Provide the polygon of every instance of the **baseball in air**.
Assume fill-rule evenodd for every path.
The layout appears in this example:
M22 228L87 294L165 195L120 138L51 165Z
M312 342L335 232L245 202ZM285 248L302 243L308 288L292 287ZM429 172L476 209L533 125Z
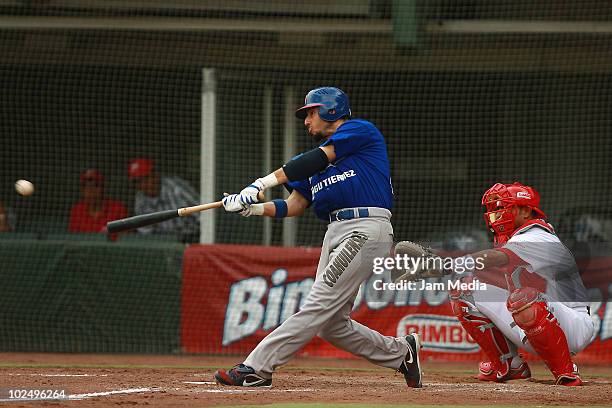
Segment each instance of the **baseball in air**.
M20 179L15 182L15 188L18 194L22 195L23 196L29 196L33 194L34 192L34 186L31 182L26 180Z

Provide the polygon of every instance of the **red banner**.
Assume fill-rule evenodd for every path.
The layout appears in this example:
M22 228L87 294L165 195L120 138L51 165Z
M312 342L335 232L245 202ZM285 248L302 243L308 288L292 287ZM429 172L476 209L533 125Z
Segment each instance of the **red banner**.
M228 354L246 355L265 336L296 311L304 300L312 284L320 253L320 249L267 247L228 245L192 245L184 252L181 309L181 338L183 351L187 353ZM352 318L385 335L402 336L414 331L420 332L423 342L423 358L461 361L482 359L479 348L461 327L451 312L446 290L374 291L371 285L363 285L357 298ZM605 273L584 273L583 277L593 299L603 299L591 304L598 335L595 341L577 356L577 362L609 364L612 360L612 307L607 300L611 262L609 258L592 259L588 266L589 271L605 271ZM353 356L316 337L302 350L301 355L348 357Z

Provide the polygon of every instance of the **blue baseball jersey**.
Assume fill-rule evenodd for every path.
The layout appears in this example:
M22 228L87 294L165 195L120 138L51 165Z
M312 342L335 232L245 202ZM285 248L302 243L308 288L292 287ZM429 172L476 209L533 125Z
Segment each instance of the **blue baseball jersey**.
M316 215L323 220L328 220L330 212L343 208L364 207L379 207L391 210L393 202L393 191L390 176L390 167L384 137L374 125L366 120L352 119L339 126L335 133L320 146L334 145L336 159L323 171L312 176L307 180L289 182L285 186L291 191L296 190L313 205Z

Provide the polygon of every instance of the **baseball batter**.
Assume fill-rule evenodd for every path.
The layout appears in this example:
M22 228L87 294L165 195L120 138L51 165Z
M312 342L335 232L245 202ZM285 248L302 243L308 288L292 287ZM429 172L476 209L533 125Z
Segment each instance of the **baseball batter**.
M228 370L218 370L214 376L218 384L238 386L270 386L275 368L284 364L298 351L317 335L339 348L365 358L375 364L402 372L409 387L421 387L421 372L419 358L420 342L417 334L399 338L385 336L353 320L349 316L360 285L372 274L374 258L388 255L393 242L393 232L390 220L393 197L388 159L385 141L379 130L370 122L352 118L347 95L340 88L322 87L310 91L305 98L305 105L296 111L296 116L303 120L309 134L319 146L294 158L275 172L257 180L237 194L224 197L223 202L226 211L237 212L244 216L259 215L280 218L300 215L311 205L318 217L328 223L314 284L301 309L266 337L250 354L243 363ZM257 194L261 191L283 183L292 193L287 199L257 204Z
M517 182L513 184L494 184L483 196L482 203L486 208L485 221L494 234L495 248L468 255L468 257L484 259L485 267L500 267L504 273L509 291L489 284L484 291L464 292L456 291L451 294L451 303L455 314L465 329L480 346L490 360L480 363L478 378L484 381L503 381L529 378L531 374L527 363L522 360L517 351L523 349L539 355L554 375L557 385L578 386L582 383L578 370L571 357L586 347L595 337L594 323L589 314L587 294L572 254L559 240L552 226L544 221L546 215L539 209L540 197L536 190ZM461 280L471 280L470 276Z

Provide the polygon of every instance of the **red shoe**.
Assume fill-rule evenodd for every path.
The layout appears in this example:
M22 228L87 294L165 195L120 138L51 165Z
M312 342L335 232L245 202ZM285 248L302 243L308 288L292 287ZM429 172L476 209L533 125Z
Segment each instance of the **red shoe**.
M559 375L556 379L556 385L571 386L581 386L582 382L577 366L573 363L574 371L571 373L567 373Z
M504 382L509 380L526 379L530 378L531 374L530 369L526 362L521 363L519 367L515 368L511 368L509 372L506 376L498 378L498 373L491 362L480 362L479 367L479 373L477 377L480 381L485 381Z

